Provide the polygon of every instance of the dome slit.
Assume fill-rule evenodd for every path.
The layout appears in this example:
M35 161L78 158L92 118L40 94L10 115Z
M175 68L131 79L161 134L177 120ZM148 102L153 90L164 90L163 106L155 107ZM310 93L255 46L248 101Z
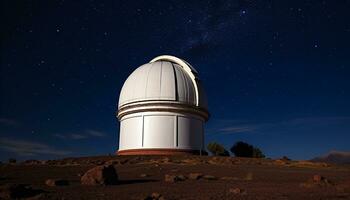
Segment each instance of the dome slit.
M173 71L174 78L175 84L175 100L178 101L179 101L178 89L177 85L178 86L176 73L174 64L171 62L170 61Z

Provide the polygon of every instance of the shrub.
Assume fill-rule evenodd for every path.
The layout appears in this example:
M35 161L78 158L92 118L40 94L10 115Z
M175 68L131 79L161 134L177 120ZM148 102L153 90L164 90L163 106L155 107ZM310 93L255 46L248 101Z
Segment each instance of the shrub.
M212 142L207 145L207 148L213 155L218 156L230 156L229 152L221 145L220 144L215 142Z
M259 148L255 147L253 149L253 156L251 157L258 158L264 158L265 156Z
M230 150L235 156L240 157L247 157L260 158L264 158L265 156L260 149L244 142L240 141L238 142L236 142L230 149Z
M8 161L8 163L13 164L14 164L18 161L17 160L13 158L9 158Z

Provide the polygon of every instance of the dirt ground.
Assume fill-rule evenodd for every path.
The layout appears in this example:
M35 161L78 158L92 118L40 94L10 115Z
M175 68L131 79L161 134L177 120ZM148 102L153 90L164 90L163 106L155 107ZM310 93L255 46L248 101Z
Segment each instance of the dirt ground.
M149 195L155 192L161 194L163 199L273 199L350 199L350 166L333 165L303 161L297 161L241 158L201 156L103 156L99 157L71 158L60 160L53 160L41 162L29 161L25 163L11 164L0 164L0 185L19 184L27 184L40 192L28 199L144 199ZM117 170L119 181L118 185L96 186L86 186L80 184L80 177L88 170L96 165L113 164ZM215 176L210 178L201 178L197 180L188 179L173 183L165 181L165 174L187 176L191 173ZM69 181L69 185L49 187L44 183L48 179L63 179ZM313 175L320 175L325 177L326 183L313 181Z

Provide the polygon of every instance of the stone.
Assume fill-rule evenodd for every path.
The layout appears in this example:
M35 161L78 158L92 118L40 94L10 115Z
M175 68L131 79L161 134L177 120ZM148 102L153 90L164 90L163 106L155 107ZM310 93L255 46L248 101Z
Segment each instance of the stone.
M146 174L140 174L140 177L145 178L143 177L148 177L150 175Z
M203 177L203 174L199 173L190 173L188 176L188 178L193 180L197 180Z
M187 179L187 177L183 175L177 175L178 179L181 181L183 181Z
M199 164L201 161L198 159L184 159L180 162L184 164L194 165Z
M170 175L166 174L165 177L165 182L171 182L173 183L186 180L186 177L182 175Z
M335 185L326 178L320 175L316 174L317 175L312 175L314 176L305 182L300 184L301 187L309 188L316 187L316 186L319 187L331 186Z
M219 179L224 180L239 180L239 178L235 177L231 177L226 176L222 177Z
M253 180L253 175L250 171L249 174L248 172L244 178L244 180L249 181Z
M168 163L172 162L170 158L166 157L162 159L161 162L162 163Z
M323 176L316 174L318 175L313 175L313 181L316 182L321 182L324 178L325 177L321 177Z
M243 189L239 188L230 188L229 191L230 193L237 194L245 194L245 191Z
M69 181L61 179L47 179L45 182L46 185L49 186L53 187L56 186L65 186L69 185Z
M118 177L117 172L113 165L105 165L101 166L98 166L91 169L86 172L81 178L81 184L84 185L113 185L118 183Z
M216 180L218 179L214 176L210 175L205 175L201 178L208 180Z
M313 176L312 180L315 184L324 185L330 185L331 183L328 179L318 174L314 175Z
M152 194L145 197L144 200L165 200L165 199L161 194L154 192Z
M42 161L36 160L27 160L23 162L23 164L28 165L35 165L42 164Z

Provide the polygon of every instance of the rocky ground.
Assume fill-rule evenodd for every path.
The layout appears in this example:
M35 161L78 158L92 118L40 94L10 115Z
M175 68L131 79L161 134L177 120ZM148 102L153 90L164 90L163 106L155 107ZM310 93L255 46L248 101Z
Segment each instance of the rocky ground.
M323 163L314 163L306 161L292 161L285 159L276 160L264 159L250 159L226 157L194 156L107 156L103 157L71 158L60 160L38 161L33 160L15 164L0 164L0 199L101 199L226 199L350 199L350 165L331 165Z

